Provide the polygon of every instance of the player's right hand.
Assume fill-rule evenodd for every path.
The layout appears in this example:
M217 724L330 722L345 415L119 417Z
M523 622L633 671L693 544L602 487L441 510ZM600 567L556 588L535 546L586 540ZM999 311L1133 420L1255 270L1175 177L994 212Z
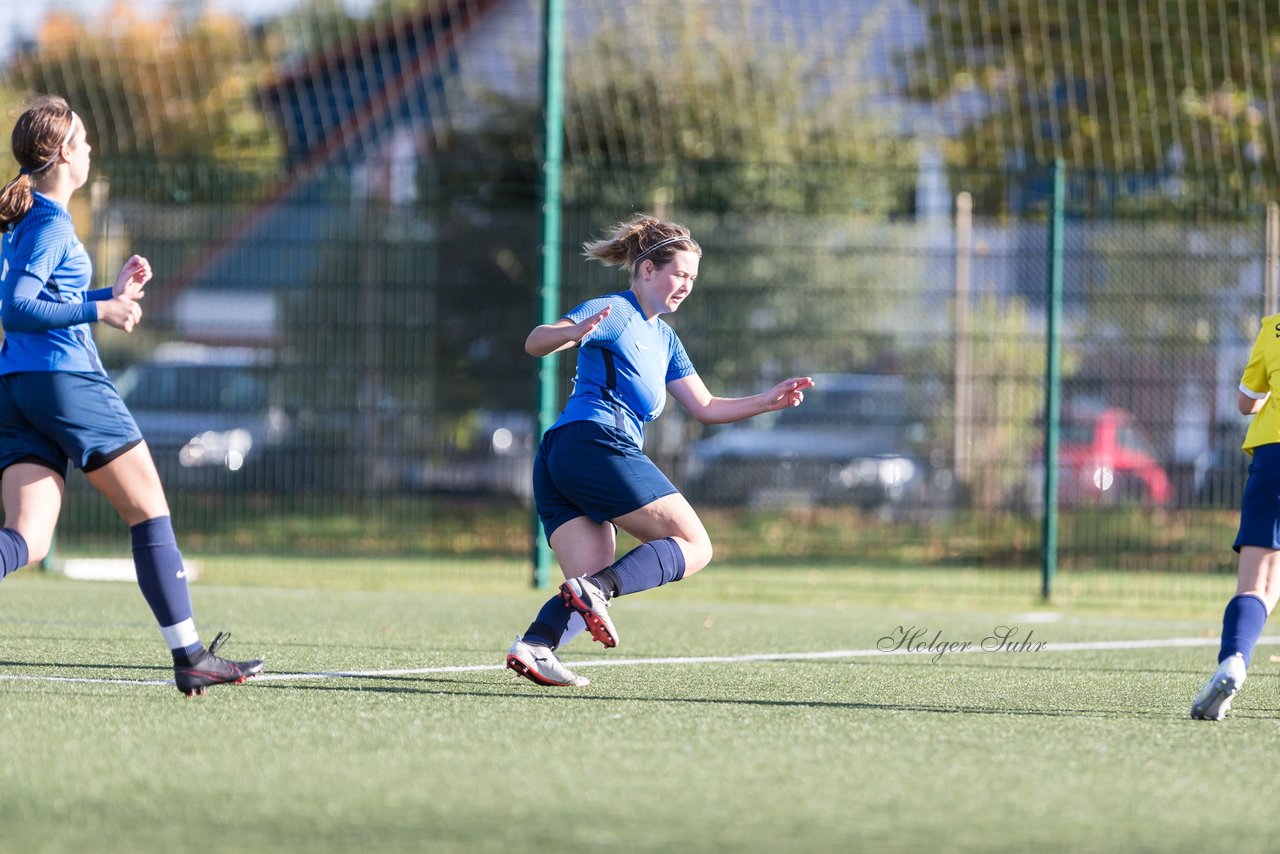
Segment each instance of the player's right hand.
M593 316L587 318L571 327L572 333L572 340L579 343L591 334L594 330L611 312L611 306L607 306Z
M135 325L141 321L142 309L138 302L130 294L123 294L110 299L97 302L99 320L114 328L120 329L128 333L132 331Z

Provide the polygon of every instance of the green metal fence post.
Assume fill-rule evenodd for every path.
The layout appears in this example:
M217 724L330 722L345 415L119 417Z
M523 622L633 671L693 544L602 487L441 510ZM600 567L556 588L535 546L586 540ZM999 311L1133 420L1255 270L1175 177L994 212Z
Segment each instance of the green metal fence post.
M1042 597L1047 600L1051 597L1057 568L1058 552L1058 462L1060 415L1061 322L1063 277L1065 182L1065 165L1060 157L1053 165L1053 198L1050 219L1047 282L1048 293L1046 334L1047 348L1044 433L1044 480L1042 543Z
M542 246L542 285L540 299L539 324L554 323L558 316L561 214L561 173L563 153L563 79L564 55L563 0L546 0L544 10L544 158L542 200L543 227ZM540 359L538 374L538 441L554 421L557 411L558 356L553 354ZM535 509L532 519L534 542L533 585L539 589L549 586L553 555L540 526Z

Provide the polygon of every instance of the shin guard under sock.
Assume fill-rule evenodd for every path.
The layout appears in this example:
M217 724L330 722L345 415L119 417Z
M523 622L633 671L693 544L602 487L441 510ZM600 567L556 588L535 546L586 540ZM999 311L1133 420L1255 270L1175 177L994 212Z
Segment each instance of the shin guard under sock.
M147 520L131 528L133 554L138 584L160 627L165 640L178 663L199 655L203 649L195 629L186 573L169 517L165 516Z
M593 577L608 597L628 595L682 579L686 566L684 555L678 543L672 537L641 544Z

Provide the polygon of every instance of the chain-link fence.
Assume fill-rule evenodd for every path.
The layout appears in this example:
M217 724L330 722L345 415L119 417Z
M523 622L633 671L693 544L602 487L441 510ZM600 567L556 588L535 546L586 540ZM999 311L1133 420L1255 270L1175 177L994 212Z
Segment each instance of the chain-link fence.
M1272 51L1280 19L1230 2L1102 4L1078 16L1047 0L1015 4L921 0L641 0L565 3L563 225L559 246L563 309L627 282L578 256L578 244L641 209L687 223L707 252L694 296L671 321L713 392L754 393L793 373L820 381L804 407L737 425L704 429L675 407L654 424L646 446L704 515L722 561L992 571L1016 591L1038 591L1044 478L1051 161L1066 161L1059 470L1059 590L1159 595L1227 570L1244 466L1233 393L1276 267L1264 210L1277 193ZM103 284L130 251L148 255L156 271L141 332L99 331L102 350L152 444L188 552L246 556L459 556L470 576L521 563L531 548L529 465L535 439L535 364L520 347L536 316L540 279L544 12L542 0L380 0L358 14L340 4L307 4L247 19L212 1L148 15L60 11L1 47L0 99L15 110L25 91L61 92L80 113L95 147L94 182L74 198L73 212ZM62 553L122 548L119 521L77 474L71 481L58 544ZM567 394L573 360L563 359L559 394Z
M126 250L147 253L157 271L142 335L100 330L101 347L147 436L169 488L185 547L193 552L257 555L462 555L482 574L488 558L520 559L530 551L529 467L534 445L535 362L521 348L536 315L540 220L535 206L502 184L512 165L455 159L413 177L420 191L401 204L361 192L348 172L313 174L271 198L226 192L198 202L151 201L129 188L152 177L108 166L77 212L102 276ZM998 202L964 187L990 187L990 176L945 175L947 204L895 218L823 202L792 213L753 213L749 195L736 207L712 193L721 169L672 169L662 192L613 204L570 204L561 245L565 309L590 296L627 287L624 276L581 259L577 247L635 208L654 210L690 225L706 253L695 293L671 321L713 393L752 394L789 375L812 374L819 382L803 407L736 425L703 428L674 406L652 426L646 447L704 515L723 561L1008 570L1009 589L1036 589L1041 543L1049 228L1043 176L1003 176ZM1238 450L1246 423L1234 410L1235 387L1262 311L1266 255L1263 207L1177 212L1175 188L1155 180L1127 193L1131 209L1095 218L1097 182L1078 178L1067 185L1064 267L1060 510L1062 589L1091 578L1164 589L1172 579L1226 570L1246 458ZM82 551L118 541L118 521L77 475L60 528L62 550ZM757 191L803 193L851 181L846 173L779 168ZM898 198L912 198L921 176L898 172L853 177ZM173 168L168 193L209 176ZM218 244L207 236L228 221L238 226ZM560 399L568 392L573 360L564 363Z

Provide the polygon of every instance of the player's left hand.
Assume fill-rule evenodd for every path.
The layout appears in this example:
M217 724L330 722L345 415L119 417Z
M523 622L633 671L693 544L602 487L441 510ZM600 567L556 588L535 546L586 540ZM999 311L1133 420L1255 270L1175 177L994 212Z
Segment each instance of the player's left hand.
M812 388L815 384L811 377L794 377L785 380L776 385L765 395L766 405L766 411L773 411L798 406L804 401L804 389Z
M133 255L124 263L113 288L113 297L126 296L135 300L141 299L144 295L143 287L152 277L152 271L149 261L144 257L137 255Z

